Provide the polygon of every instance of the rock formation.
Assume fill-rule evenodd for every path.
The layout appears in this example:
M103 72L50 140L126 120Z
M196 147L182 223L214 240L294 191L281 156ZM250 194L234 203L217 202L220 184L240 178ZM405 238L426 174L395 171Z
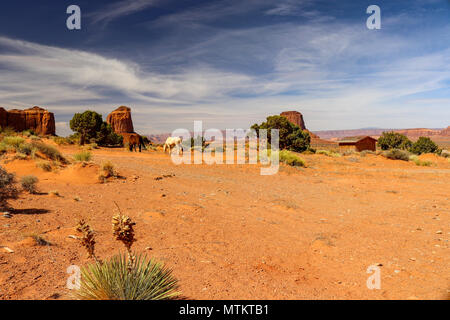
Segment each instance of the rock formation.
M306 127L304 121L303 116L300 112L294 111L289 111L281 113L281 116L283 116L287 118L290 122L298 126L303 130L306 130Z
M134 129L131 114L131 109L125 106L122 106L117 109L108 115L107 119L107 123L110 124L114 132L118 133L134 133Z
M9 127L17 131L32 130L39 135L55 135L56 131L54 114L42 108L36 106L32 108L24 110L18 110L16 109L7 111L0 107L0 126L5 127Z
M296 125L302 129L304 131L308 131L306 132L310 133L311 138L319 138L319 137L307 129L305 124L303 116L300 112L294 111L289 111L279 114L284 117L285 117L292 123Z

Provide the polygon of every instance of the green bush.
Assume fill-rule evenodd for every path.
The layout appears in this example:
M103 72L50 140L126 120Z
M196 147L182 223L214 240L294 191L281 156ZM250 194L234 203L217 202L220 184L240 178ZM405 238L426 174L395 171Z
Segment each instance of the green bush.
M52 171L52 167L50 162L46 161L41 161L36 164L37 167L42 169L43 170L47 172L51 172Z
M425 153L437 153L439 149L439 148L436 143L433 142L430 138L426 137L420 137L412 146L410 150L411 152L419 155Z
M299 166L304 167L306 166L304 160L292 152L291 152L287 150L283 150L279 152L279 156L280 162L284 163L291 166Z
M22 176L21 183L22 188L32 194L36 193L37 191L36 185L38 182L39 181L37 177L30 175L29 176L25 176L23 178Z
M12 147L17 150L24 142L25 144L25 139L21 137L15 136L6 136L2 141L2 143L8 146Z
M378 146L383 150L397 149L404 150L408 150L412 147L412 142L404 135L398 133L392 132L383 132L379 139L378 140Z
M14 185L15 179L14 175L9 173L0 166L0 209L2 210L6 208L8 199L13 199L17 197L17 190Z
M389 150L382 153L383 156L389 159L396 160L409 161L410 153L406 151L398 149L391 149L393 150Z
M334 151L328 150L317 150L316 153L317 154L325 155L331 157L340 157L343 156L339 153Z
M264 122L260 125L256 124L251 127L256 132L259 138L259 131L262 129L267 129L267 134L268 142L271 143L271 130L275 129L279 130L279 148L297 152L303 152L309 149L311 140L310 134L306 131L302 131L301 128L291 123L286 117L276 115L267 117L266 122Z
M91 160L92 156L91 152L87 151L88 150L84 150L74 155L74 158L76 161L87 162Z

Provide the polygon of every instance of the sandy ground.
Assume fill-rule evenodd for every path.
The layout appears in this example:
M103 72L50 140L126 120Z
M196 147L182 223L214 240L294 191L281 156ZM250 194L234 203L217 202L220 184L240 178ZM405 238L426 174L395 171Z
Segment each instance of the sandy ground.
M137 241L134 248L163 261L174 270L184 296L189 299L449 299L450 285L449 219L450 207L450 164L447 160L430 155L421 157L435 162L432 167L420 167L411 162L394 161L373 155L332 158L321 155L304 155L308 168L297 169L283 166L276 176L260 176L259 166L241 165L174 165L163 152L129 153L123 150L94 150L93 164L68 168L57 173L45 173L26 161L16 161L3 166L18 175L34 174L40 178L38 195L21 194L20 198L9 203L16 209L11 219L0 217L0 245L14 249L14 254L0 248L0 299L66 299L70 297L66 282L69 275L65 272L70 265L83 265L88 261L77 240L70 238L78 219L85 218L97 233L97 254L104 259L124 248L111 237L111 217L117 212L114 202L137 223L136 229ZM109 159L124 178L102 184L96 183L99 164ZM367 268L377 263L381 271L381 290L368 290L366 283L368 277ZM53 245L36 247L29 234L40 234ZM66 147L61 150L67 155L73 154L77 149ZM61 197L47 195L51 190L57 190Z

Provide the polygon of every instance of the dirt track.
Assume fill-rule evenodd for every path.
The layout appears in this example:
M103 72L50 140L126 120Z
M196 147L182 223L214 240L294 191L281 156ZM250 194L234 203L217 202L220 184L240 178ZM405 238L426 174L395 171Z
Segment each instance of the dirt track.
M16 162L5 166L8 170L23 174L33 173L40 177L39 187L42 194L57 189L62 197L22 194L20 199L9 202L17 211L11 219L0 218L0 245L14 249L14 254L0 250L0 299L64 299L69 297L66 283L68 266L87 263L85 253L69 235L76 234L73 228L80 217L85 218L97 232L97 252L102 259L124 249L111 238L111 218L116 211L113 200L137 223L135 248L166 262L178 277L183 295L191 299L449 299L450 279L449 239L450 235L450 163L444 159L432 158L436 165L431 167L418 167L414 163L388 160L379 156L330 158L322 155L305 155L308 168L297 169L283 166L277 176L260 176L258 166L240 165L201 166L195 165L174 166L167 155L158 152L135 154L120 151L100 150L94 152L94 162L98 164L109 159L126 179L100 184L81 169L70 174L46 174ZM381 263L381 290L369 290L366 285L368 266ZM37 247L25 237L32 233L41 234L54 245L45 247ZM68 147L64 153L76 152ZM155 178L174 174L161 180Z

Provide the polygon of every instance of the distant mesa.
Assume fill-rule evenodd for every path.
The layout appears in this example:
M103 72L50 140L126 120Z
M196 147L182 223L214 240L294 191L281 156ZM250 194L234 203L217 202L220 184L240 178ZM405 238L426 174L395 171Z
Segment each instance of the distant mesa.
M304 131L306 131L310 133L311 138L319 138L319 137L307 129L304 120L303 116L300 112L296 111L285 111L287 112L282 112L280 115L286 118L292 123L296 125L302 129Z
M450 126L447 127L447 128L441 131L440 135L443 136L450 136Z
M56 135L55 119L54 114L42 108L36 106L29 109L23 110L19 110L15 109L7 111L3 108L0 107L0 127L10 127L16 131L33 130L36 134L41 135Z
M131 114L131 109L125 106L121 106L108 115L107 119L107 123L110 124L112 128L115 133L134 133L134 128L132 119Z

